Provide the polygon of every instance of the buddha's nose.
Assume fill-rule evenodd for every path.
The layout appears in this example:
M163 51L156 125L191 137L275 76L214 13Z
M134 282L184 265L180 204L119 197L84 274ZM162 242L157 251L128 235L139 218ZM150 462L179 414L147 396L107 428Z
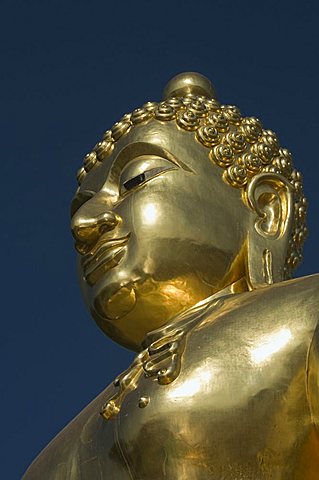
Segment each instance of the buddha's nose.
M112 230L120 223L121 219L116 213L111 210L105 210L105 205L102 211L97 212L96 209L91 209L88 205L84 204L86 208L81 207L74 215L71 221L71 227L72 233L75 239L75 247L79 253L84 254L94 245L101 235Z

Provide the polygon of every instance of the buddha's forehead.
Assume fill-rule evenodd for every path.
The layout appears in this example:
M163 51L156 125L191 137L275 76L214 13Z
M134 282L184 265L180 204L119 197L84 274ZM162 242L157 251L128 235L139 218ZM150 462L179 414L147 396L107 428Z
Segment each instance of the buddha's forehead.
M161 122L157 120L153 120L146 125L140 125L136 126L125 136L118 142L118 147L120 150L127 145L142 142L157 146L169 151L178 158L187 157L187 153L189 150L199 152L207 156L208 154L208 149L206 149L196 141L194 133L182 130L177 126L175 122Z
M209 150L201 145L195 138L194 133L181 130L177 126L175 122L167 122L163 123L152 119L149 123L135 126L125 135L118 140L112 153L109 157L102 162L98 162L90 172L86 176L81 185L80 190L91 190L95 191L101 188L108 176L110 170L115 161L121 156L123 162L129 161L142 155L152 155L172 157L179 163L192 171L199 173L209 167L211 168L208 156Z

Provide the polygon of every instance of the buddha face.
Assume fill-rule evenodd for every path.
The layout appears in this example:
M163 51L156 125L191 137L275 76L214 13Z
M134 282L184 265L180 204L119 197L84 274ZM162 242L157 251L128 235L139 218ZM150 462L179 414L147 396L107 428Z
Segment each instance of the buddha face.
M136 126L117 142L112 155L105 161L96 165L84 179L73 205L72 228L79 254L79 277L84 298L93 316L104 332L123 345L138 350L146 333L163 326L177 314L224 287L238 276L238 257L245 240L248 218L248 209L241 200L241 192L223 182L221 169L210 162L207 149L196 141L193 134L179 129L174 122L161 123L152 119L148 124ZM237 264L237 274L233 272Z

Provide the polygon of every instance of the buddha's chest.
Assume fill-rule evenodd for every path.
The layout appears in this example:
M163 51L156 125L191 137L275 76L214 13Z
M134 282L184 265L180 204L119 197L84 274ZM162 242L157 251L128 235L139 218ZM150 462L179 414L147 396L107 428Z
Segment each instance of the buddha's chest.
M294 338L288 329L280 328L274 331L258 336L252 336L247 332L238 336L217 329L213 338L203 330L191 336L171 355L163 349L160 357L145 366L151 369L151 374L145 375L145 369L136 370L127 382L127 390L118 387L122 392L119 412L114 419L118 444L134 478L145 479L149 478L234 480L241 479L250 480L297 478L296 473L302 462L304 451L311 447L312 429L306 394L306 349ZM159 380L166 370L175 367L178 371L175 379L167 383Z

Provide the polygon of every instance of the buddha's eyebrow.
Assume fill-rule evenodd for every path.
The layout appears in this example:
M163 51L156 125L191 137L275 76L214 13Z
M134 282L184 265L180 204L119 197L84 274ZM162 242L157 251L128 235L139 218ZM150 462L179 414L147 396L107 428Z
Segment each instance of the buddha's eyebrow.
M117 155L113 162L109 172L109 179L111 182L116 179L118 175L126 164L135 158L146 155L152 155L160 157L166 159L175 165L189 172L194 173L192 169L179 159L176 158L172 153L160 146L156 145L152 143L142 142L136 142L128 145L123 148Z

